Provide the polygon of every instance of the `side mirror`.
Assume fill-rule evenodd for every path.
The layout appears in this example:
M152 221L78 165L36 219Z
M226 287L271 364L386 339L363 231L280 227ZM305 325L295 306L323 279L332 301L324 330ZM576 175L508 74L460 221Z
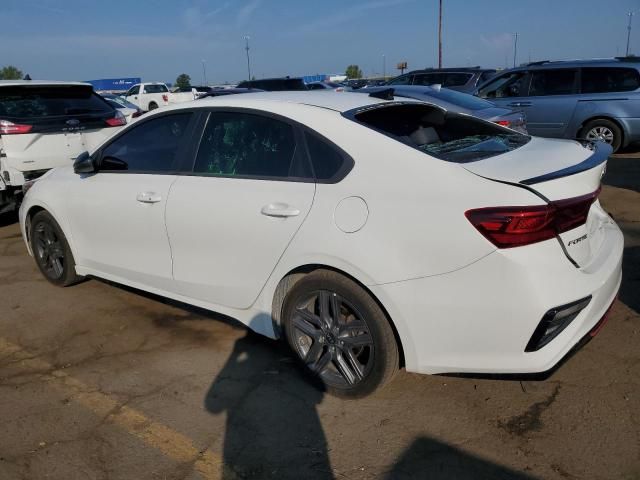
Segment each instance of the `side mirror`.
M75 160L73 165L75 173L80 174L93 173L97 171L96 165L93 158L86 151L78 155Z

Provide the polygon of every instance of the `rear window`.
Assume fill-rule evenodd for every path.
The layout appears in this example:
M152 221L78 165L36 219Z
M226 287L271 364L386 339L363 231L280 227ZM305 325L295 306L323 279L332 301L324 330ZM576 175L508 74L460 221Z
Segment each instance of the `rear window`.
M168 88L163 84L148 84L143 87L144 89L143 93L149 94L160 93L164 93L168 92Z
M525 144L530 140L528 136L506 130L490 123L467 116L445 111L433 106L417 104L399 104L385 104L358 112L346 112L346 116L377 131L441 160L457 163L466 163L480 160L511 151Z
M97 95L93 91L91 87L79 86L17 86L0 88L0 117L7 118L13 118L25 120L73 115L94 114L101 114L113 112L113 108Z
M443 89L438 90L432 88L429 92L425 92L425 96L448 102L466 109L473 110L480 110L490 108L494 106L492 103L474 96L453 90Z
M632 68L621 68L612 67L608 68L583 68L581 78L581 93L595 93L618 92L631 91L640 88L640 75L636 69Z

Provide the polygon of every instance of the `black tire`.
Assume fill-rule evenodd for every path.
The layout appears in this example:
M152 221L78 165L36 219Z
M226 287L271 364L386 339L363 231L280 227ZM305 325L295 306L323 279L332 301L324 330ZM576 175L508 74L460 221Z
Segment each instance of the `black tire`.
M65 236L57 222L48 212L43 210L35 214L31 221L30 234L30 241L32 250L37 266L48 281L59 286L68 286L83 280L75 271L75 262Z
M399 354L395 336L386 315L370 294L351 279L330 270L318 270L300 279L287 294L282 311L282 323L288 344L305 369L329 392L342 398L361 398L382 387L393 379L399 368ZM332 316L335 320L326 320ZM324 311L320 304L325 305Z
M623 137L623 133L621 129L617 124L610 120L604 119L596 119L587 122L581 130L580 134L580 138L594 141L597 140L604 140L612 146L614 152L618 151L622 145Z
M158 108L158 106L155 102L151 102L148 107L148 111L150 111L154 110Z

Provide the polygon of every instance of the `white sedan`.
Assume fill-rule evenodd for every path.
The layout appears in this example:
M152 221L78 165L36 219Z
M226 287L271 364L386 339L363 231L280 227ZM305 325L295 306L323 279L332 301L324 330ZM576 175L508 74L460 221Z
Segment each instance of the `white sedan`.
M44 277L56 285L68 286L87 276L99 277L235 317L255 331L273 338L285 338L303 365L333 393L351 398L366 395L389 381L400 367L419 373L517 374L547 371L600 328L620 286L623 237L615 222L601 207L597 198L610 147L600 143L589 148L573 141L532 138L491 123L422 102L386 100L361 94L324 91L263 93L223 96L159 110L137 120L70 167L51 170L28 190L20 211L22 234Z

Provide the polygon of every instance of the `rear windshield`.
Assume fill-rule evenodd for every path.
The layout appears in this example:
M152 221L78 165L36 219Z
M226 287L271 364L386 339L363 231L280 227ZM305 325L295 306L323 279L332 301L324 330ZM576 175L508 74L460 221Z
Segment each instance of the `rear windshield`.
M144 90L143 93L149 94L160 93L164 93L168 92L168 88L163 84L148 84L143 86Z
M487 101L474 96L453 90L443 89L438 90L434 88L429 91L425 92L425 96L429 96L439 100L445 101L447 102L469 110L481 110L493 107L494 105Z
M514 150L527 143L531 137L504 129L491 123L468 116L446 111L434 106L419 104L406 104L394 103L371 107L358 112L346 112L345 116L432 156L447 161L457 163L466 163L484 159Z
M78 86L13 86L11 87L0 87L0 118L31 119L71 115L94 114L101 114L113 112L113 108L92 91L92 87Z

